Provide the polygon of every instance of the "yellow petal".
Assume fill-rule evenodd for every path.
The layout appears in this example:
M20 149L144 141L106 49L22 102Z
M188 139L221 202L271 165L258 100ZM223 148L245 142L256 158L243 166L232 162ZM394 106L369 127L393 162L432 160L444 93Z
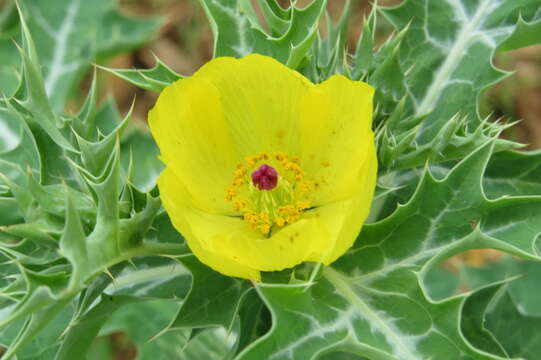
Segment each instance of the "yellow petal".
M314 261L321 261L326 264L330 264L343 254L352 246L358 235L362 225L368 216L370 209L374 192L377 172L377 160L374 146L370 146L365 165L366 165L358 175L360 185L357 189L357 193L352 198L328 204L320 207L316 209L321 229L319 232L320 242L322 246L308 257L307 260ZM358 241L362 241L361 237Z
M304 77L270 57L253 54L240 59L220 58L211 61L195 74L194 78L205 78L219 90L222 109L229 132L242 159L247 156L252 156L264 152L268 153L283 152L296 155L300 152L299 133L299 113L302 100L314 85Z
M166 168L159 176L158 183L163 204L175 228L182 233L192 251L200 261L222 274L260 281L260 275L258 270L241 264L220 253L209 250L214 238L219 237L224 233L232 232L241 225L247 226L242 221L224 216L215 215L203 212L193 207L190 196L175 174L170 168ZM214 222L218 219L231 221Z
M223 114L220 102L220 93L212 84L204 79L193 77L194 78L180 80L164 89L155 106L149 113L149 124L154 138L157 142L160 149L160 157L167 167L176 173L188 191L191 198L196 207L204 211L215 213L226 213L231 212L231 204L224 200L224 190L232 180L232 172L238 160L238 156L232 143L227 124L223 120Z
M245 222L244 227L239 227L236 232L230 233L224 232L222 237L214 239L212 246L216 251L235 259L246 266L258 269L264 271L274 271L292 267L307 260L308 256L318 248L317 240L318 232L318 222L314 219L302 219L276 231L268 238L249 228Z
M356 175L365 167L366 156L373 145L373 133L371 129L373 88L364 82L350 80L340 75L335 75L311 90L309 95L304 98L301 114L302 166L305 171L316 183L316 188L312 196L313 205L321 205L351 197L356 193L359 186L359 179Z

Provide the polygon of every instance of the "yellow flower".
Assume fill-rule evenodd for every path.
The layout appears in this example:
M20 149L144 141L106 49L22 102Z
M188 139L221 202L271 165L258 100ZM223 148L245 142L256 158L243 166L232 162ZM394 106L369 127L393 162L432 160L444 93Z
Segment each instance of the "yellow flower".
M373 133L371 129L373 88L363 82L352 81L338 74L317 85L271 58L259 55L251 55L242 59L218 58L206 64L190 78L180 80L165 88L149 115L150 127L166 167L158 179L161 199L176 229L184 235L191 250L204 263L223 274L260 281L260 271L274 271L292 267L305 261L332 263L352 245L369 211L375 185L377 166Z

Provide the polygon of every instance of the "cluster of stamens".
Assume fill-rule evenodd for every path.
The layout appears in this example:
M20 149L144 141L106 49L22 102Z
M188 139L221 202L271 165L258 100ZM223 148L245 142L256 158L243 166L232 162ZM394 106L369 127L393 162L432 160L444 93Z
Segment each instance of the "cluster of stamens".
M232 182L231 187L226 189L225 200L232 202L233 210L241 214L244 220L248 222L251 228L259 231L266 236L270 233L273 226L282 227L298 220L306 209L310 208L310 202L307 198L307 194L312 187L312 183L305 179L305 174L300 166L298 157L291 157L281 152L273 155L262 153L256 156L247 157L243 163L237 164Z

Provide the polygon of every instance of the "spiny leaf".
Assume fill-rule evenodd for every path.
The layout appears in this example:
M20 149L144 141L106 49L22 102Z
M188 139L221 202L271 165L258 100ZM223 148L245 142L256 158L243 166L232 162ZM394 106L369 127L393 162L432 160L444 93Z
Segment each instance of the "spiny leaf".
M154 67L150 69L116 69L105 67L98 67L113 74L143 89L156 92L160 92L167 86L177 80L182 78L182 76L173 71L159 59L155 56L156 63Z
M91 61L102 60L111 56L130 49L148 40L155 31L159 23L157 19L144 19L128 17L119 13L117 9L116 1L101 0L89 2L82 0L65 0L57 1L53 4L43 0L33 1L24 0L22 4L28 23L29 28L36 39L37 53L42 61L45 69L44 80L45 90L55 111L61 111L72 88L81 78L90 65Z
M259 296L255 291L251 291L246 296L240 307L239 311L240 331L238 343L238 351L240 351L266 333L270 328L270 314L267 310L263 302Z
M465 264L460 268L461 274L461 285L473 289L484 286L504 277L515 279L506 285L506 290L513 301L523 314L536 317L541 317L541 305L538 300L541 295L541 290L538 285L538 280L541 273L541 263L536 261L526 261L522 259L506 255L503 255L498 261L488 262L481 267L468 266Z
M190 330L176 330L162 335L154 339L152 338L162 329L163 329L174 315L178 308L178 304L169 300L150 300L142 301L142 298L132 297L134 301L118 307L114 313L108 314L104 311L103 316L106 321L104 326L100 331L101 337L116 332L123 332L137 346L137 359L145 359L150 358L158 360L179 359L179 355L188 342ZM66 356L58 359L73 359L73 357ZM116 300L116 297L110 297L111 300ZM91 347L89 353L94 352ZM81 335L87 332L81 331ZM78 347L74 347L75 353Z
M135 302L142 301L143 299L131 296L126 296L118 295L112 296L103 294L99 299L97 304L83 316L78 319L76 323L71 326L61 343L61 345L55 358L57 360L65 360L77 358L82 354L86 353L93 340L97 335L103 325L111 316L116 310L122 306Z
M490 303L498 291L508 283L512 279L506 279L504 281L492 284L476 291L466 300L463 310L463 319L461 325L464 336L478 349L506 358L508 355L505 350L492 333L486 328L485 319L485 314Z
M64 126L53 111L45 95L44 83L38 58L33 41L20 9L19 10L23 47L19 49L23 63L22 68L22 78L14 95L5 101L6 107L26 123L37 146L40 159L40 178L45 183L56 183L61 178L71 181L71 171L64 161L58 161L59 158L63 158L67 152L77 152L61 131Z
M526 152L522 151L504 151L494 155L490 161L484 181L485 189L489 197L494 198L506 195L536 195L541 194L541 184L539 180L541 176L541 151Z
M59 338L62 332L69 321L73 308L69 305L62 309L54 320L50 321L44 329L38 335L17 351L16 358L19 360L32 360L53 359L59 345ZM6 345L12 343L22 325L23 326L29 326L21 322L0 329L0 343Z
M112 160L112 155L116 151L115 147L120 135L127 124L133 110L133 105L129 110L124 118L110 133L105 136L100 134L96 127L91 128L94 134L90 135L90 132L86 132L86 136L93 140L89 140L77 132L76 128L86 127L86 124L80 118L75 118L73 132L79 146L81 154L82 165L84 165L85 173L91 174L94 178L98 179L103 177L108 165Z
M70 278L70 287L75 288L80 287L88 273L88 263L86 243L86 237L81 220L69 194L66 198L66 223L59 245L59 251L69 260L72 265L72 274Z
M231 328L240 303L245 294L249 288L248 284L244 281L222 275L210 269L201 263L192 255L179 257L183 265L189 269L193 277L191 289L178 314L169 326L170 329L181 328L197 328L213 326L221 326L228 330Z
M64 149L71 151L76 151L62 134L57 127L60 123L53 111L47 99L44 80L42 76L37 53L34 42L23 16L22 10L19 9L23 48L19 48L23 64L23 79L12 99L9 99L13 106L19 105L34 116L26 116L27 121L31 121L30 126L39 127L59 146ZM34 118L36 117L40 118L38 123Z
M319 32L312 48L312 55L307 62L309 64L303 64L303 71L313 82L318 83L323 81L334 74L344 74L347 70L347 51L346 47L347 33L349 21L349 14L351 10L351 1L347 0L344 5L341 11L341 16L335 25L329 13L325 10L326 35L324 38Z
M316 33L320 18L325 8L326 0L315 0L303 9L298 9L293 5L287 10L281 10L275 0L267 0L267 5L263 14L275 20L271 22L272 29L275 33L280 30L279 34L270 35L264 32L254 17L255 12L251 2L242 0L200 0L209 20L214 36L214 57L225 56L241 57L253 53L258 53L271 56L292 68L297 68L309 49ZM283 25L287 22L287 28Z
M412 101L410 113L417 117L427 115L418 138L421 144L432 140L446 120L458 113L468 117L468 121L475 129L479 123L477 98L484 88L506 76L504 72L496 70L492 65L492 57L495 49L513 33L520 13L525 20L530 20L541 8L537 0L508 1L498 0L485 0L474 2L459 0L432 1L428 0L408 0L396 7L382 10L383 15L400 31L409 24L409 29L404 38L400 47L400 61L403 69L408 70L405 81L406 93Z
M472 132L468 132L466 119L455 116L446 122L439 130L436 136L430 141L425 144L418 144L415 139L420 130L420 125L413 123L414 127L406 131L396 131L393 114L387 121L383 128L382 133L379 137L379 161L389 168L397 170L404 169L411 169L423 165L428 161L433 164L460 159L466 156L483 144L492 139L495 141L495 151L500 151L517 148L522 146L514 142L498 138L500 133L510 126L489 122L487 118ZM407 122L414 119L407 118L396 124L396 126L404 127ZM400 112L401 106L405 102L400 102L395 111Z
M48 304L45 308L35 312L30 315L22 330L9 346L7 350L2 356L6 359L10 359L21 347L25 345L47 326L58 313L66 307L70 299L62 299Z
M376 29L377 11L376 13L377 5L375 4L373 9L370 13L368 17L364 19L362 32L358 40L355 52L352 60L351 79L363 79L367 77L368 72L374 65L374 40Z
M229 332L222 328L212 328L199 332L197 335L190 339L186 346L178 356L178 360L190 360L201 357L202 358L212 360L232 360L231 353L232 349L234 349L236 341L237 331Z
M140 126L133 126L126 134L123 138L121 145L121 158L124 169L128 169L131 161L132 169L132 173L130 174L129 181L140 190L145 191L149 191L155 187L157 178L164 166L158 158L159 150L155 142L151 137L147 129Z
M541 11L538 12L536 19L530 22L526 21L521 15L516 27L512 35L505 41L499 46L498 51L505 51L512 50L528 46L537 44L541 42L539 35L541 32Z
M17 71L20 63L20 59L16 44L11 40L17 35L18 29L18 12L14 1L5 3L1 14L0 15L0 63L5 66L0 66L0 78L3 80L0 84L0 93L5 96L10 96L15 91L20 80L20 75Z
M499 298L495 299L487 315L486 324L487 328L498 338L505 348L509 356L523 358L529 360L534 360L538 357L541 350L541 343L538 336L541 332L541 317L531 316L522 313L508 291L501 291Z
M23 182L23 178L26 174L27 169L39 173L41 166L38 148L34 138L30 130L19 114L14 110L0 109L0 171L11 179L18 183Z

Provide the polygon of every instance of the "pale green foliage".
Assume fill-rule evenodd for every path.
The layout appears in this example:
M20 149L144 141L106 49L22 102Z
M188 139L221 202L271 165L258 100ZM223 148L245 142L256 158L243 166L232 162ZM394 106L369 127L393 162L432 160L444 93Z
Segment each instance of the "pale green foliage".
M517 144L497 138L506 126L480 118L477 100L484 89L506 75L492 66L493 53L540 42L541 6L538 0L408 0L394 9L375 9L364 22L363 31L353 55L344 46L348 27L349 1L336 24L325 13L325 0L315 0L307 8L283 10L274 0L257 0L267 26L260 23L251 0L200 0L214 33L214 56L241 56L254 52L270 55L319 83L337 72L376 87L375 113L380 169L377 193L370 218L352 249L328 268L309 263L281 272L263 274L264 283L256 284L222 276L196 260L161 208L154 180L162 167L157 158L157 148L145 129L129 126L129 114L122 120L112 100L97 105L95 82L78 114L63 113L66 100L91 63L133 47L151 37L158 21L128 18L118 13L112 1L24 1L20 2L20 12L9 6L0 19L0 73L4 95L0 104L0 344L8 348L2 359L76 359L104 359L112 357L107 334L123 330L137 346L139 359L447 359L497 359L538 356L541 327L537 274L541 274L537 238L541 230L541 153L513 151ZM457 278L440 270L438 263L458 253L475 248L492 248L514 255L487 270L470 270ZM158 92L181 76L158 59L153 69L105 69L144 89ZM375 38L382 15L397 29L377 50ZM459 281L466 281L472 292L455 296ZM326 37L316 32L321 18L326 17ZM531 275L510 281L509 275Z
M124 79L141 88L152 91L159 92L169 84L182 77L173 71L157 58L156 59L156 65L150 69L120 69L102 68L105 70L109 71L119 77Z
M38 0L34 1L22 1L21 6L34 40L43 70L44 87L54 110L62 109L66 98L77 81L82 77L93 61L106 58L128 50L148 40L157 29L158 21L154 19L139 19L126 17L117 11L115 1L103 0L88 1L80 0L59 0L54 2L54 6L47 0ZM18 40L18 15L12 2L11 7L5 11L1 31L5 34L0 39L0 57L10 59L3 62L1 90L10 95L17 85L17 75L13 70L18 68L19 61L12 39Z

